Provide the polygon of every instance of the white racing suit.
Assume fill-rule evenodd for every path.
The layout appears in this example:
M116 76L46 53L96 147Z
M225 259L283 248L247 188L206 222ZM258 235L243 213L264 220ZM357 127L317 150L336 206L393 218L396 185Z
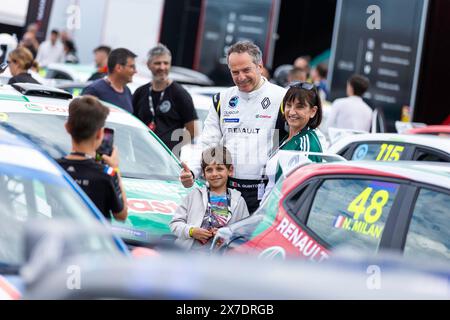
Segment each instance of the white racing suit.
M286 89L273 84L264 79L264 84L258 89L250 93L240 92L237 87L230 88L214 96L213 104L205 121L202 134L190 160L188 165L197 178L201 173L201 152L207 148L223 144L231 153L234 170L233 179L230 179L229 185L240 191L246 201L250 214L256 210L264 193L264 188L267 183L264 172L264 167L274 146L277 147L280 140L285 134L284 120L280 109Z

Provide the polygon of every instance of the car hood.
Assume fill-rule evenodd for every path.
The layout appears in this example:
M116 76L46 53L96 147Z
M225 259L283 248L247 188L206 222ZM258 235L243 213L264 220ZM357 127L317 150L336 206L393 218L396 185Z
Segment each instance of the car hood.
M176 209L183 199L192 189L183 187L179 180L134 179L128 178L123 178L123 184L126 191L128 210L128 219L124 222L112 221L114 231L118 232L120 236L126 240L132 240L142 242L150 242L159 238L164 235L171 234L169 224ZM197 181L195 186L202 186Z

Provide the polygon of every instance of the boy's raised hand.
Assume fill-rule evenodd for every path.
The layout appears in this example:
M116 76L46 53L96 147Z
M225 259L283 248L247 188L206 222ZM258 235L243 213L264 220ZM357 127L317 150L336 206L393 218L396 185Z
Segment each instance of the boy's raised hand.
M180 174L180 180L183 185L185 188L189 188L193 186L194 184L194 178L191 171L185 162L181 162L183 168Z

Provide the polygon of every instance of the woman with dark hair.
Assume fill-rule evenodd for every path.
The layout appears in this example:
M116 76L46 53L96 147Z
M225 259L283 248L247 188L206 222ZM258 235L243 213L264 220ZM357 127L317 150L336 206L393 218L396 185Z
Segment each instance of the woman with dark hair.
M322 147L318 136L314 130L320 125L322 118L322 107L320 98L317 89L313 84L305 82L297 82L291 83L283 99L283 108L285 120L288 127L288 136L280 142L279 147L273 152L266 165L266 174L269 178L269 182L266 188L264 199L270 191L282 173L282 169L278 164L279 156L278 151L283 150L313 152L322 152ZM308 158L314 162L321 162L321 157L314 155L309 155Z
M9 53L8 58L8 63L11 74L13 77L9 79L8 84L19 83L32 83L39 84L39 82L32 77L27 71L32 67L34 63L34 59L32 53L27 48L23 47L18 47Z

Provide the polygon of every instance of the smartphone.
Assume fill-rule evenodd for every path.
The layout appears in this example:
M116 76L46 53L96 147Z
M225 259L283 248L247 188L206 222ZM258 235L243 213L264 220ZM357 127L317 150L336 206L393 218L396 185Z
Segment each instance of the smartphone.
M100 156L105 154L109 156L111 156L113 150L114 130L110 128L104 128L104 137L100 146L96 151L98 156Z
M4 62L0 64L0 74L4 72L7 68L8 67L8 63L6 62Z

